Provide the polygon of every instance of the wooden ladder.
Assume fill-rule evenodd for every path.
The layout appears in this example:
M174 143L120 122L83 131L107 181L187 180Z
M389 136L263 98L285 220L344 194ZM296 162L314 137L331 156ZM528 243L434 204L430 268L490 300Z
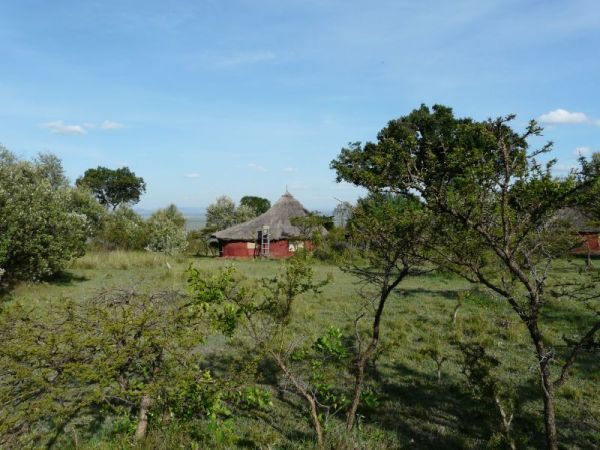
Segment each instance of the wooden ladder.
M264 226L262 227L261 236L261 244L260 255L263 257L270 257L270 239L269 226Z

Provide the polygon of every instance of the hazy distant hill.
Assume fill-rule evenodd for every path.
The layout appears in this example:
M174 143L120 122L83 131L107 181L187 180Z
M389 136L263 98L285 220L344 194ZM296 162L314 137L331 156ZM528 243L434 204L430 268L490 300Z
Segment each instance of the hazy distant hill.
M186 219L186 229L191 230L200 228L204 227L206 219L206 207L178 207ZM134 210L144 218L148 218L157 209L139 208L134 208Z

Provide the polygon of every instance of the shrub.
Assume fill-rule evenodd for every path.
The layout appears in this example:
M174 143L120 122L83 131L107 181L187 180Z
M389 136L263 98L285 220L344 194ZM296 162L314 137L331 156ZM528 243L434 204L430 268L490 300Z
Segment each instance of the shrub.
M147 244L145 248L150 251L170 254L184 252L188 244L184 227L185 221L181 215L182 221L174 221L166 210L162 210L152 215L147 224ZM180 215L175 207L175 212Z
M213 227L206 227L199 230L193 230L187 233L187 239L188 245L187 250L188 254L195 256L216 256L218 253L218 245L214 245L209 239L210 237L217 229Z
M146 224L141 216L133 211L131 208L122 206L112 213L107 215L105 219L96 241L101 247L107 250L113 250L117 249L126 250L141 250L146 247L148 240L148 232Z
M62 176L62 169L57 158L53 159L55 166L51 172L43 160L31 162L20 161L6 149L0 147L0 267L4 272L4 278L8 280L38 280L62 271L70 259L84 254L85 244L90 228L90 223L86 215L73 209L74 190L65 183L56 183L56 176Z

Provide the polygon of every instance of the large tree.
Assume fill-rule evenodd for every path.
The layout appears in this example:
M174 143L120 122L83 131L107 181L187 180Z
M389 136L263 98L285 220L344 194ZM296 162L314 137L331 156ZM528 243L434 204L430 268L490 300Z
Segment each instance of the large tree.
M543 407L547 449L557 449L558 441L555 413L555 390L564 384L578 354L593 342L594 335L600 327L597 287L597 283L584 284L583 278L575 280L576 290L558 289L553 284L558 283L552 273L556 260L565 254L573 242L567 226L554 219L561 208L574 205L598 184L597 172L588 167L582 173L556 179L552 173L552 162L542 166L537 158L552 149L551 142L535 152L529 149L528 140L541 134L541 130L533 120L522 134L514 131L509 124L514 116L483 121L455 117L450 108L437 105L430 109L424 106L392 122L379 132L376 142L355 143L344 149L331 165L337 172L338 181L344 180L374 191L412 192L418 195L432 215L432 225L439 240L430 242L430 258L436 263L471 281L485 286L509 304L528 331L537 363ZM570 341L566 348L551 340L550 323L544 313L552 301L553 294L563 303L577 296L587 301L592 311L588 317L573 322L573 334L580 336ZM582 295L584 286L592 288Z
M126 204L134 204L139 202L140 196L146 191L146 185L142 177L137 177L128 167L124 167L117 169L111 169L100 166L94 169L87 169L83 176L76 180L77 187L86 187L94 194L100 203L115 210L119 205Z
M91 222L88 212L83 206L86 200L85 193L78 193L66 184L59 158L46 155L32 162L19 160L12 153L0 146L0 278L10 281L15 280L38 280L60 272L72 258L84 255L86 239L89 235Z

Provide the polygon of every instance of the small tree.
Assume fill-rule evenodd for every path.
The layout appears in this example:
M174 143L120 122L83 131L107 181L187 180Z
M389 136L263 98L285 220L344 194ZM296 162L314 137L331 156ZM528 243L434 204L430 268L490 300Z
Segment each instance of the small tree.
M236 207L234 200L227 196L221 196L216 199L216 201L207 207L206 220L206 226L220 230L227 228L236 224L244 222L258 215L258 213L256 209L246 203Z
M146 191L146 185L142 177L137 177L128 167L124 167L117 169L111 169L100 166L94 169L87 169L83 176L76 180L76 185L80 187L87 187L96 197L101 204L110 207L114 210L121 205L131 205L139 202L141 195Z
M217 229L221 229L228 228L236 223L235 209L236 210L235 202L229 196L221 196L216 199L216 201L208 206L206 212L206 225L209 227L214 227Z
M359 200L349 224L351 239L360 252L352 262L342 268L355 275L364 282L375 289L375 299L366 294L367 303L355 321L356 325L366 315L373 318L368 340L365 344L358 329L356 330L357 342L354 374L355 378L353 398L347 417L347 428L352 430L363 389L366 365L374 356L378 347L381 331L381 322L387 300L405 278L423 272L418 266L423 262L418 252L422 247L427 228L426 214L420 202L410 195L372 194L368 198Z
M275 277L261 279L258 285L244 285L236 276L233 267L224 268L219 274L208 277L192 267L188 272L190 291L196 303L211 316L213 325L227 336L232 336L239 326L243 326L253 341L255 351L266 356L274 362L289 382L294 393L300 396L307 406L311 422L315 431L319 448L323 448L323 429L320 418L317 391L305 374L294 370L293 355L299 344L290 341L288 329L298 297L309 292L317 293L329 280L315 281L313 269L309 265L309 256L302 252L288 260Z
M390 122L378 135L378 142L362 145L356 143L343 150L332 166L337 172L338 178L363 186L372 191L387 190L418 193L430 214L434 231L431 237L440 237L429 246L431 260L473 282L482 284L508 303L528 331L537 361L543 405L547 448L554 450L559 446L555 414L555 390L564 383L576 357L593 338L600 326L598 305L591 311L589 328L577 331L580 336L564 355L559 355L545 334L543 310L549 305L552 281L552 269L555 261L566 254L573 243L571 230L553 219L560 208L576 204L585 194L598 185L597 171L584 169L579 177L575 174L559 179L552 176L552 162L543 167L535 158L551 150L551 143L534 152L529 151L528 139L541 134L541 130L533 120L522 135L509 128L514 116L478 122L468 118L456 119L450 108L437 105L431 110L424 106L406 116ZM560 374L553 381L551 369L561 358ZM571 298L563 294L561 302Z
M240 201L240 206L245 206L249 207L254 210L256 215L260 215L267 211L271 207L271 203L268 199L256 196L243 196Z

